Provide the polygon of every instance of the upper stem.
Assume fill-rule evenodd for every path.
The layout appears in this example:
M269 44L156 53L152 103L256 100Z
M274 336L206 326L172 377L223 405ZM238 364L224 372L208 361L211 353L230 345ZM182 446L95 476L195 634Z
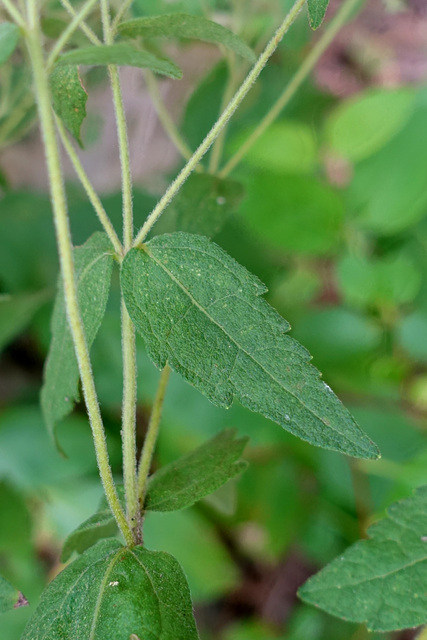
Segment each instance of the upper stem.
M79 11L75 13L73 18L61 35L50 53L47 62L47 68L51 67L69 39L78 28L85 18L90 12L98 0L87 0L87 2L81 7Z
M253 67L240 87L222 114L188 162L167 190L147 219L137 235L134 244L140 244L146 237L148 233L200 161L209 149L223 128L234 114L276 49L284 35L296 19L306 0L297 0Z

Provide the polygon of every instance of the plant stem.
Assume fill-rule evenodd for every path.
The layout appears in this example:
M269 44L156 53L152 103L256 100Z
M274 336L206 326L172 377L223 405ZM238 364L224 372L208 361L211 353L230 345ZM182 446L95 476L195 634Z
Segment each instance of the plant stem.
M125 0L116 15L113 21L112 25L112 29L113 33L114 33L116 29L122 18L131 6L133 2L133 0Z
M3 5L10 16L18 26L25 30L27 25L24 18L21 14L19 10L14 6L10 0L2 0Z
M95 45L101 45L102 43L101 41L89 26L83 21L81 21L78 26L92 43ZM68 0L60 0L61 3L71 16L76 16L76 12L74 8Z
M297 71L279 98L263 119L259 123L256 128L230 160L225 165L219 173L219 177L226 178L238 164L258 139L277 118L285 107L286 107L301 85L315 66L318 60L328 47L350 15L352 11L360 2L360 0L345 0L307 57Z
M137 235L134 244L140 244L146 237L150 230L200 161L209 149L223 128L236 111L276 49L284 35L296 19L306 0L296 0L296 1L279 28L264 50L229 104L193 155L163 196L149 216Z
M56 42L49 55L47 61L47 65L48 69L51 68L55 61L74 32L76 31L97 2L99 0L87 0L87 2L83 4L79 11L75 13L73 18Z
M416 640L427 640L427 626L424 626L419 635L416 636Z
M171 370L167 363L161 374L158 387L153 406L140 460L138 474L138 493L141 506L143 506L146 493L147 483L155 447L158 435L162 413L164 400Z
M105 433L97 397L85 335L79 309L73 262L73 251L70 232L65 191L62 176L59 151L55 133L55 126L51 108L49 89L42 46L42 39L36 0L27 0L29 27L27 43L33 73L36 96L48 170L51 196L64 291L65 302L68 320L77 358L85 401L93 434L98 467L108 502L120 529L128 545L133 545L133 537L118 498L109 462Z
M63 145L81 183L97 215L115 250L120 258L123 254L123 248L114 228L105 210L99 197L93 187L82 165L74 148L67 135L65 128L60 119L56 117L56 125Z

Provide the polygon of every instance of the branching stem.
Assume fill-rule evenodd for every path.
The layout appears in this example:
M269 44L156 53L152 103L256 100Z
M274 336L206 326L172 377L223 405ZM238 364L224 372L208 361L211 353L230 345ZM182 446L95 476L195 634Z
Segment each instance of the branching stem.
M91 42L95 45L101 45L102 42L90 27L86 23L84 20L81 20L78 25L81 30ZM60 0L61 3L71 16L76 16L76 11L69 1L70 0Z
M6 10L15 23L24 30L26 29L26 23L24 18L21 14L19 10L12 4L11 0L1 0Z
M87 2L83 4L79 11L75 13L73 18L56 42L48 57L47 64L48 69L50 69L72 35L76 31L97 2L99 0L87 0Z

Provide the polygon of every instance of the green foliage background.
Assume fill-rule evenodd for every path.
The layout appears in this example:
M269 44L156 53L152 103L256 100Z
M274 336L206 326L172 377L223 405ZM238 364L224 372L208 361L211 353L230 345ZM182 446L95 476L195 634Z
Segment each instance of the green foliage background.
M261 138L231 176L234 181L221 196L217 184L207 184L206 191L186 189L165 214L155 232L179 230L206 233L269 286L268 300L293 326L292 335L311 351L316 366L382 452L381 461L356 461L305 444L272 423L235 403L227 412L216 407L176 375L171 376L155 465L172 461L229 426L251 439L244 456L251 464L241 476L195 506L173 514L149 513L144 527L147 547L174 554L185 570L196 607L201 636L205 640L343 640L384 637L330 617L296 600L296 588L313 572L344 551L396 499L410 496L413 489L427 481L427 184L427 88L420 85L383 89L372 82L354 96L339 100L320 90L313 79L306 82L278 121ZM41 192L15 191L7 186L8 169L0 158L3 185L0 200L0 343L0 573L23 591L32 605L2 617L2 638L17 640L47 580L58 571L63 538L96 510L101 494L88 424L81 405L58 426L57 435L67 457L62 459L49 439L39 405L42 368L49 344L49 324L57 276L57 258L48 196ZM116 277L104 320L92 349L95 378L107 427L114 472L120 473L119 413L122 390L118 282ZM264 114L302 60L311 36L303 20L296 24L230 126L224 154L229 158ZM187 102L181 126L189 146L194 149L218 115L227 79L227 67L222 61L209 70ZM141 441L158 377L138 337L139 391L138 429ZM73 184L69 186L74 244L81 244L99 227L83 195ZM34 110L26 92L25 73L17 62L12 73L17 95L27 106L15 128L0 117L0 135L5 145L32 126ZM156 201L156 191L140 184L133 195L139 225ZM247 30L255 36L273 26L272 16L261 13L261 2L249 17ZM171 3L135 1L135 16L171 11ZM121 215L120 194L106 194L103 204L118 228ZM174 2L172 10L199 13L199 1ZM223 219L211 202L225 199ZM271 3L279 16L288 3ZM217 11L228 10L229 3L216 2ZM205 213L215 220L207 231Z

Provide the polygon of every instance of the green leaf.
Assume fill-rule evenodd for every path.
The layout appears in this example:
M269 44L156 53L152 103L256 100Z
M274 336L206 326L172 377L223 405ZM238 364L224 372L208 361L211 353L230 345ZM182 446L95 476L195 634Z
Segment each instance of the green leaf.
M321 25L323 21L329 4L329 0L307 0L307 5L309 18L309 22L312 29L315 30Z
M256 56L243 40L228 29L219 24L202 17L181 13L175 13L150 17L141 17L124 22L118 26L118 30L121 35L131 37L143 36L148 37L186 38L199 40L207 42L221 44L229 48L239 55L252 62L256 62Z
M80 132L82 123L86 116L86 111L87 93L82 84L79 74L78 67L72 66L66 67L56 66L50 76L50 84L52 95L54 109L57 114L63 121L67 128L77 141L82 148L83 146Z
M225 408L230 407L235 396L246 407L273 420L295 435L313 444L340 451L358 457L377 458L377 448L361 430L331 390L320 378L319 372L309 364L310 354L298 343L286 334L290 326L261 296L266 290L265 286L219 247L204 237L184 233L156 236L145 245L130 251L123 262L121 275L122 289L129 314L145 341L148 353L157 367L163 368L166 362L214 403Z
M406 88L397 90L377 89L372 89L340 103L338 107L333 111L326 122L325 135L329 146L336 152L352 161L357 162L372 155L386 144L401 130L408 120L414 107L416 93L412 90Z
M62 285L60 284L52 317L52 339L44 374L44 383L41 394L41 401L43 412L48 429L53 436L57 422L71 412L75 401L79 399L78 383L79 379L79 372L70 330L67 321ZM74 250L75 269L79 303L88 346L92 345L103 318L109 294L111 276L113 264L113 251L107 235L98 231L82 246Z
M173 511L186 508L213 492L230 479L246 468L247 462L239 460L248 438L235 439L236 430L228 429L217 435L205 444L174 462L162 467L150 478L145 505L145 510L156 511Z
M111 45L92 46L71 51L66 53L59 57L57 65L109 65L130 66L150 69L154 72L173 78L178 79L182 77L182 71L171 61L162 59L148 52L141 51L132 45L127 43L119 43Z
M0 614L6 613L7 611L19 608L20 607L28 605L28 602L21 592L20 592L1 576L0 577Z
M176 228L181 231L196 233L210 237L216 235L221 229L231 214L236 211L244 195L244 190L241 184L232 180L219 178L208 174L193 174L186 182L169 207L169 212L175 216Z
M427 486L418 488L413 497L393 504L387 511L387 517L370 527L368 531L369 539L358 542L311 579L300 589L299 594L303 600L320 608L331 614L353 622L366 623L369 630L382 632L414 627L427 622Z
M189 589L183 572L177 561L167 553L150 551L142 547L124 548L117 541L108 540L100 542L87 551L56 577L43 594L39 606L25 629L22 640L105 640L109 638L116 640L129 640L131 633L146 640L197 640L198 636L193 616Z
M85 521L75 530L69 535L65 541L61 556L61 562L67 562L74 551L81 554L96 543L101 539L115 536L117 533L117 524L109 508L96 513Z
M14 23L6 22L2 22L0 25L0 65L4 64L7 61L14 51L17 45L19 39L20 33L19 29Z
M47 299L47 292L36 292L38 293L18 294L13 296L7 295L0 295L0 352L17 336L22 332L32 319L35 313Z

